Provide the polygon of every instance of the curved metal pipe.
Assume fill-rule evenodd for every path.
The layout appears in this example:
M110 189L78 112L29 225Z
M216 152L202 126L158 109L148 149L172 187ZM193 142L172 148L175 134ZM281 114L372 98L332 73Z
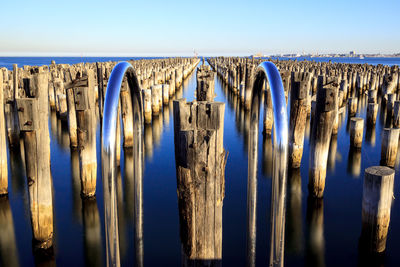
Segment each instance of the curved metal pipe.
M104 195L105 223L107 266L120 266L118 228L118 224L116 182L116 173L117 169L116 160L116 145L121 145L116 143L116 134L119 98L121 85L124 77L126 75L130 90L132 101L132 105L134 125L134 136L142 140L143 118L143 114L141 90L137 78L135 71L129 62L120 62L113 69L108 82L104 103L102 130L101 152L102 162L102 171Z
M283 85L279 71L273 63L269 62L263 62L257 68L252 90L250 127L249 140L249 181L251 175L255 175L256 171L254 169L257 167L259 123L260 104L263 85L267 79L269 83L274 113L274 133L272 186L271 201L271 238L270 261L270 266L283 266L284 248L285 212L286 185L287 177L287 162L288 140L288 122L287 109Z

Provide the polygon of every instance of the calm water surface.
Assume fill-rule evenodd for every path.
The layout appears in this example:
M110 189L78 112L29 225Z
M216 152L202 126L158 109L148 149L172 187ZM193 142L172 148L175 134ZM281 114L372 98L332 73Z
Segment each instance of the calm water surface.
M291 172L288 179L285 250L285 266L364 266L363 257L358 254L358 241L361 231L361 205L364 168L379 164L382 130L384 126L385 115L380 108L375 129L365 127L362 152L354 152L349 149L348 113L344 112L341 117L338 138L332 138L329 159L324 199L317 202L308 199L309 127L306 134L301 170ZM128 174L134 159L122 155L118 190L121 264L125 266L137 265L143 257L144 266L181 266L182 252L179 231L179 215L178 211L173 132L172 102L164 108L163 113L144 129L145 159L143 189L139 199L143 205L142 224L135 216L134 204L137 194ZM54 187L55 237L54 258L45 262L62 266L105 265L104 219L101 174L99 127L97 133L98 175L96 200L81 200L80 195L79 164L77 151L70 151L67 125L58 120L54 113L49 120L51 139L51 165ZM229 152L226 168L225 195L223 206L223 249L222 266L246 266L247 245L247 164L249 114L242 109L236 96L232 95L222 83L220 79L216 78L215 89L217 101L225 102L224 148ZM1 259L23 266L33 266L37 260L32 252L32 236L26 179L19 151L9 151L10 164L9 199L1 199L0 211L7 226L0 229L0 253ZM256 266L264 266L269 264L270 235L269 231L272 160L272 141L259 135L258 169L256 202L257 206L256 229ZM383 266L398 266L400 262L398 247L400 239L399 174L399 157L396 166L395 191L385 257L382 261ZM195 72L185 82L177 97L183 97L190 101L194 99L196 81ZM359 101L358 116L366 118L366 97ZM138 232L143 236L143 247L135 237Z

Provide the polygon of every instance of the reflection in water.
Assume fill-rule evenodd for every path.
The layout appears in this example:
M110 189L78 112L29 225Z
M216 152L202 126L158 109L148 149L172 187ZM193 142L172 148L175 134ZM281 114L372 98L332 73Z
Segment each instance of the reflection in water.
M257 175L258 141L257 134L252 131L251 133L252 135L250 139L251 143L248 158L248 170L247 193L247 262L246 266L255 266L256 254L256 221L257 199Z
M116 167L116 179L117 201L117 205L118 219L119 241L120 257L123 258L125 257L127 250L127 242L126 225L124 213L123 214L124 208L124 204L123 199L124 199L122 186L122 182L121 171L120 167Z
M300 167L295 169L289 169L288 174L288 197L287 218L287 222L286 226L287 232L287 241L286 243L289 253L295 254L299 255L303 250L302 208L302 197L301 178Z
M145 151L146 159L152 159L153 155L153 139L152 126L149 124L145 124L144 127L144 139Z
M361 169L361 150L359 149L354 148L350 147L349 152L347 169L348 173L349 173L355 178L356 178L360 177Z
M263 138L262 157L262 172L265 177L272 177L272 173L273 155L273 148L271 136L268 136L264 135Z
M152 134L153 138L153 142L157 148L160 145L162 129L163 128L163 124L161 115L157 115L152 117L152 129L153 133Z
M17 249L13 218L8 198L7 196L2 196L0 199L0 266L19 266Z
M69 148L70 144L70 140L68 126L67 122L57 119L57 140L63 149L63 150L67 150Z
M102 246L101 235L101 226L99 213L96 198L90 198L88 199L82 199L82 213L84 228L84 240L85 258L85 262L86 266L102 266L103 260Z
M144 254L143 249L143 173L144 167L143 142L142 138L134 138L133 149L125 149L124 153L125 167L124 179L125 183L124 188L125 192L124 196L126 205L125 210L126 218L134 218L135 234L134 234L136 262L136 266L140 267L143 266L143 258Z
M328 159L327 166L328 170L334 170L335 168L336 157L337 149L337 135L332 135L331 138L328 155Z
M74 217L77 221L81 223L82 221L82 214L80 211L82 210L81 191L80 169L79 164L79 151L76 149L72 149L72 147L70 151L71 155L71 172L72 180L71 178L72 184L72 193L73 211Z
M56 265L56 263L54 255L54 250L53 245L52 247L46 250L40 250L36 252L34 252L35 266L38 267L55 267Z
M9 177L12 177L11 182L13 193L17 192L20 194L26 194L25 187L25 165L22 157L20 151L12 149L9 149L10 164L11 176ZM23 141L21 138L21 147L23 151Z
M376 125L374 124L367 123L366 131L365 136L365 141L373 147L375 147L376 139L376 133L375 131Z
M310 195L307 200L307 226L308 234L306 260L306 266L313 266L320 267L325 266L325 249L324 226L324 215L323 198L312 198Z

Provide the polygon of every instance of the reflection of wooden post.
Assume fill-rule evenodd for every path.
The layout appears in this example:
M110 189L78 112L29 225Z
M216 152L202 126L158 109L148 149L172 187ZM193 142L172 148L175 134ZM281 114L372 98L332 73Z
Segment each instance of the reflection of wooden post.
M367 110L367 120L368 124L373 125L375 125L378 111L378 104L374 103L368 103Z
M360 241L360 245L364 246L366 250L379 253L385 251L386 247L386 240L389 226L391 207L393 196L393 188L395 172L393 169L382 166L375 166L366 168L363 187L362 212L362 231Z
M355 148L361 149L362 145L363 133L364 124L364 120L362 118L356 117L355 118L351 118L350 125L350 145Z
M325 257L324 253L325 249L324 228L324 204L322 198L314 198L309 196L307 202L307 211L306 213L309 236L308 239L306 259L306 266L325 266Z
M4 96L3 89L3 74L1 70L0 71L0 195L9 193L8 192L8 171L7 158L6 133L5 122L4 109L4 105L5 103L3 97Z
M96 199L95 198L91 199L82 199L82 213L85 237L84 243L86 266L101 266L103 262L102 255L103 255L102 250L101 230L101 226L97 203Z
M349 116L354 116L356 114L357 110L358 99L356 97L352 97L351 99L350 97L348 102L349 108Z
M185 254L188 260L221 260L222 256L222 207L224 195L224 180L226 156L223 147L223 136L224 110L225 104L221 103L198 102L188 103L183 99L174 102L174 125L175 153L177 172L177 187L180 216L181 238Z
M31 217L33 232L33 236L35 240L35 247L45 249L52 247L53 231L53 216L52 193L52 179L50 169L50 141L48 125L48 73L34 73L33 80L36 86L36 98L30 98L18 99L17 103L20 127L23 134L25 153L26 175L27 175L29 192Z
M289 136L289 166L293 168L298 168L300 167L303 151L304 135L306 123L307 115L307 104L308 96L311 84L311 77L309 73L305 73L294 72L292 75L292 89L291 96Z
M357 148L351 147L350 148L348 156L348 167L347 165L348 172L349 172L356 178L358 178L360 176L361 170L361 150Z
M301 178L300 167L295 169L289 169L288 174L288 192L287 225L286 223L287 229L287 248L291 251L295 252L296 254L300 254L302 250L303 244L303 237L302 214L302 197Z
M0 199L0 266L19 266L18 258L18 254L15 234L14 227L12 212L10 207L9 200L7 196L2 196Z
M335 119L337 95L337 84L333 83L334 84L329 84L319 89L317 93L317 98L315 116L313 122L311 138L310 168L309 171L309 182L308 186L310 194L315 197L322 197L325 186L326 170L329 147L332 132L333 120Z
M381 160L380 164L385 166L394 167L397 154L398 147L399 133L400 129L396 129L384 128L382 134L381 158Z

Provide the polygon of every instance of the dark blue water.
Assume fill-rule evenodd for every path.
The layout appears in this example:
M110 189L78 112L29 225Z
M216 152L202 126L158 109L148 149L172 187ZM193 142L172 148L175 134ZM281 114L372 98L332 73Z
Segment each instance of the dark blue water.
M382 130L384 126L384 110L380 109L375 129L364 128L364 139L361 155L349 150L348 113L342 115L338 136L332 140L323 202L317 207L308 198L309 134L305 139L302 166L299 173L291 173L288 179L288 189L285 248L285 265L290 266L324 265L329 266L363 266L358 251L358 241L361 231L361 210L363 175L365 168L379 164ZM70 151L67 129L53 113L50 119L51 149L51 169L53 174L55 229L54 259L47 259L47 263L55 263L60 266L104 265L105 258L104 241L104 219L101 174L99 129L97 134L98 172L96 201L81 201L80 194L79 167L77 151ZM145 127L145 160L143 184L143 257L145 266L180 266L182 254L180 239L173 134L172 102L168 107L164 107L163 114L150 125ZM222 266L246 266L246 252L247 167L248 163L247 150L249 115L241 107L238 99L228 91L219 78L216 78L215 89L217 96L216 101L225 102L224 147L229 153L226 169L225 194L223 205L223 249ZM10 151L9 204L12 215L7 224L13 226L12 231L7 228L7 233L14 237L9 239L6 247L0 245L0 257L9 259L13 254L4 249L15 251L17 262L22 266L34 266L36 257L32 252L32 237L26 179L19 151ZM256 266L266 266L269 262L270 235L269 231L271 182L271 139L265 139L260 133L259 140L257 191L257 213ZM138 258L134 236L137 226L134 219L133 204L134 198L125 178L125 169L131 162L121 156L121 177L118 181L121 261L123 266L136 265ZM399 176L400 156L396 162L395 199L393 203L384 266L399 266L400 256L397 252L400 239ZM196 83L195 73L184 82L182 90L177 92L177 98L184 97L189 101L194 99ZM360 101L357 116L366 117L366 98ZM367 137L370 132L376 133L372 143ZM49 64L50 58L42 60L42 64ZM110 60L104 57L102 61Z

